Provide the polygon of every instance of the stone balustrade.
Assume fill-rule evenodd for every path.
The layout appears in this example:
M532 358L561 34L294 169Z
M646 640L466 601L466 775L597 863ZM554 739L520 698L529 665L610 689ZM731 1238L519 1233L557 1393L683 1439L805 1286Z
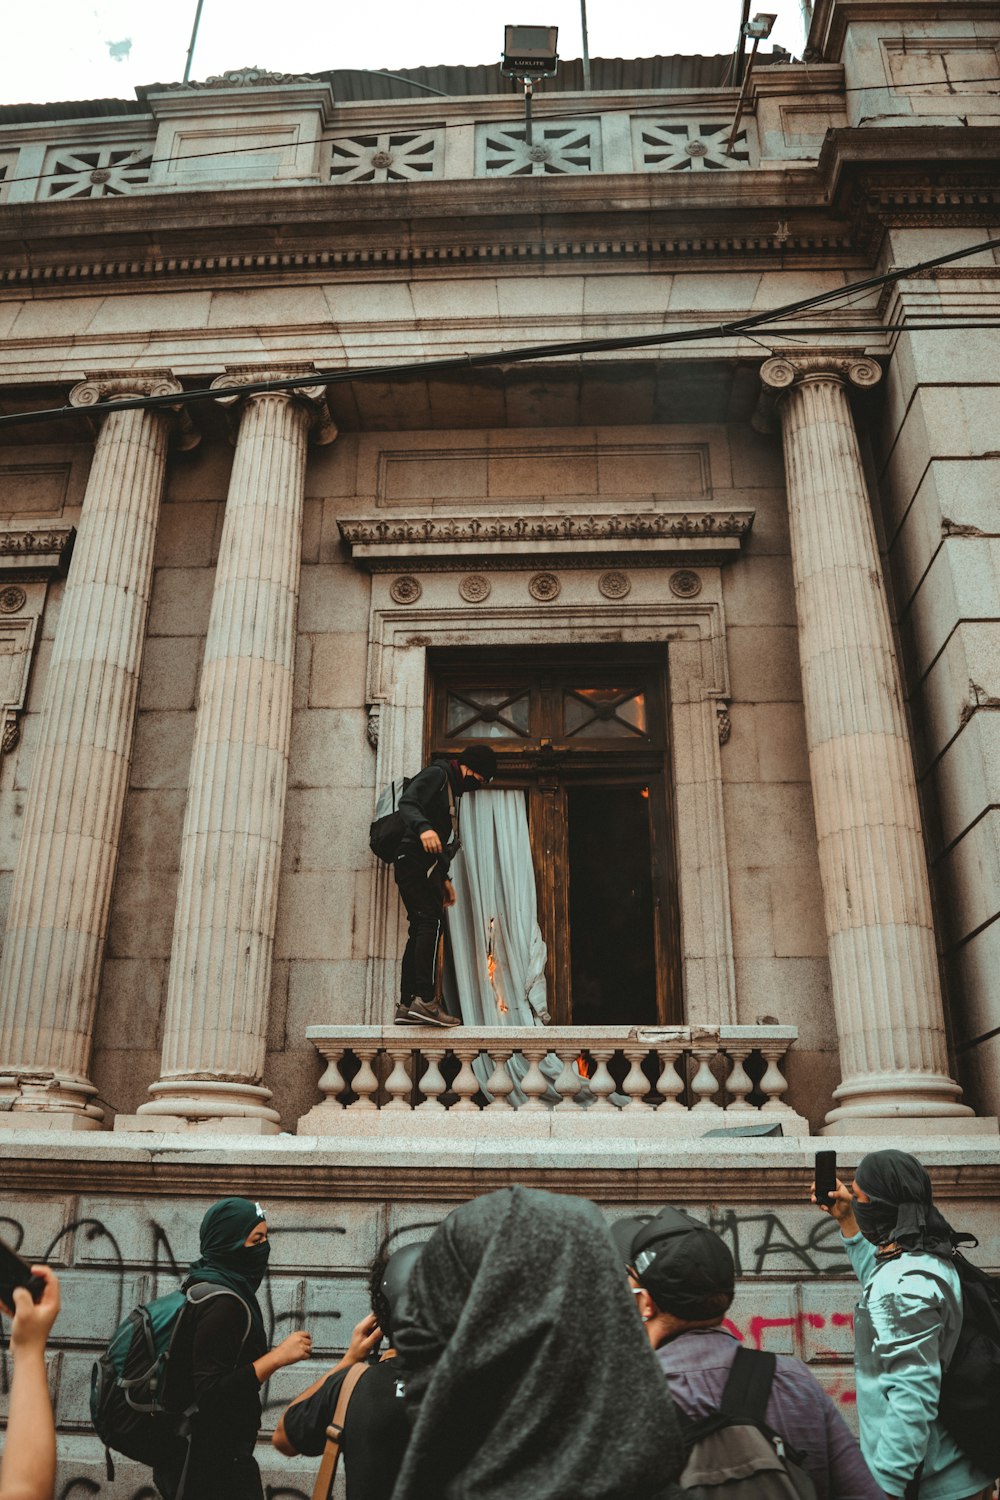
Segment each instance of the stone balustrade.
M306 1033L328 1064L318 1084L324 1099L299 1121L299 1133L322 1135L343 1133L408 1134L412 1131L488 1133L512 1125L530 1135L596 1133L702 1135L711 1130L780 1124L784 1134L808 1134L808 1123L782 1100L788 1086L781 1065L798 1035L795 1028L779 1026L565 1027L533 1028L460 1027L445 1031L403 1026L312 1026Z

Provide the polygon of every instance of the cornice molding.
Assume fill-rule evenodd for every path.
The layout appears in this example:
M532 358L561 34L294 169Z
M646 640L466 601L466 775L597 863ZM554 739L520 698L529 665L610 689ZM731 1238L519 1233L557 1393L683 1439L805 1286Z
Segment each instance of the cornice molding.
M539 264L550 266L741 264L761 265L869 264L887 227L995 224L1000 204L1000 127L840 127L829 132L816 167L709 174L599 174L540 179L487 178L341 187L305 186L190 194L145 194L105 199L5 205L0 210L0 286L16 289L172 281L193 285L252 278L279 283L292 275L338 272L399 274L423 267L470 273ZM100 255L79 248L100 245Z
M905 28L943 20L948 27L955 22L968 20L993 21L996 16L995 0L946 0L946 12L941 0L816 0L806 48L806 58L834 62L840 61L847 30L852 23L878 22L883 25L887 35L902 34Z
M662 511L621 514L515 514L511 515L340 519L338 527L355 563L368 571L383 571L399 567L433 568L465 566L471 556L483 560L484 566L510 569L537 559L552 562L562 558L579 566L595 565L599 557L634 552L642 556L646 565L667 564L682 556L690 562L738 554L751 530L755 514L752 510L726 511L692 509L686 512Z
M70 525L53 525L38 527L0 527L0 582L29 577L33 579L49 579L66 575L76 535L76 528Z

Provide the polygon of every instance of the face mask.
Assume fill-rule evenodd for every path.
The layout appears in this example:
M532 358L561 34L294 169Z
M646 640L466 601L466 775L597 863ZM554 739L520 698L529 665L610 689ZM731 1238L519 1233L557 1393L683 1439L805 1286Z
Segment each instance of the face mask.
M855 1219L864 1238L876 1246L889 1243L892 1239L899 1212L895 1206L875 1201L865 1204L855 1201L853 1208Z
M267 1268L271 1246L267 1240L255 1245L240 1247L223 1255L215 1256L215 1261L244 1278L255 1290L259 1287Z

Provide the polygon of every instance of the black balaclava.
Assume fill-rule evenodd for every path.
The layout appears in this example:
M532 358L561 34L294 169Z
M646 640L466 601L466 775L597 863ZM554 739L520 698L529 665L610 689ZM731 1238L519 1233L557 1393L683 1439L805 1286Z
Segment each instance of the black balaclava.
M855 1184L872 1200L869 1204L853 1203L854 1214L863 1236L877 1247L892 1244L908 1251L917 1251L950 1258L955 1244L955 1232L933 1204L931 1182L923 1166L910 1154L894 1149L885 1149L867 1154L859 1164L854 1176Z
M183 1284L185 1290L196 1283L207 1282L225 1287L237 1293L247 1305L260 1342L266 1345L265 1325L256 1295L267 1268L271 1245L266 1241L249 1247L244 1242L256 1226L266 1220L265 1212L259 1203L239 1197L230 1197L215 1203L204 1215L200 1228L201 1257L190 1264L189 1274Z
M396 1323L395 1344L406 1386L412 1433L392 1500L525 1500L681 1500L674 1482L685 1462L679 1427L666 1382L635 1314L619 1257L599 1209L584 1200L514 1186L465 1203L439 1225L414 1267Z

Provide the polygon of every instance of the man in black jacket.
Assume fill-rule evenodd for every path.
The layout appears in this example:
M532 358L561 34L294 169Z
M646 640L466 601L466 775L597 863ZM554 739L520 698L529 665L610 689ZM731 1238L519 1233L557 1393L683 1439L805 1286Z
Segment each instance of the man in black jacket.
M445 1027L461 1024L460 1019L449 1015L435 998L435 970L444 908L455 903L455 892L447 872L458 849L457 828L457 803L462 794L492 780L496 770L496 755L488 745L476 744L467 748L457 759L434 761L410 780L398 803L406 829L394 866L395 880L407 914L409 934L402 961L400 998L394 1019L395 1024L427 1024Z

